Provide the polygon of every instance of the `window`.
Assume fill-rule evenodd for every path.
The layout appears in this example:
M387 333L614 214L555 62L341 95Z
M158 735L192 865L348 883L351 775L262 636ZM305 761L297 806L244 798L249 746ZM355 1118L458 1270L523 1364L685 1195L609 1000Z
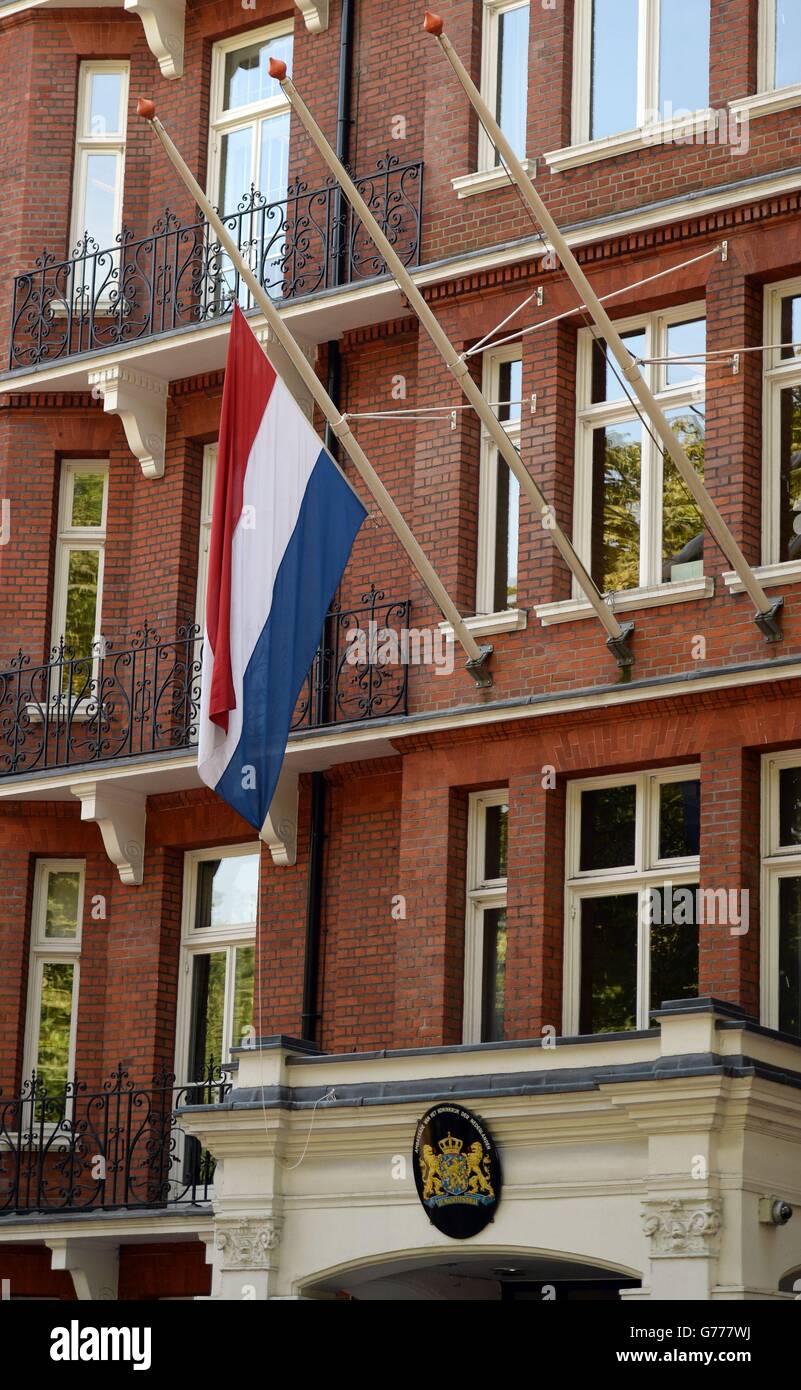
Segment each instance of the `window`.
M76 460L62 464L53 610L52 641L56 648L62 638L67 655L82 663L96 654L99 640L107 505L108 463L94 460ZM76 680L85 685L86 669L73 669ZM64 679L69 680L69 668L65 666Z
M71 246L76 247L86 233L101 251L112 248L121 229L129 70L128 63L100 62L81 62L79 75L74 184L71 230Z
M84 890L84 861L54 859L38 861L35 875L31 927L31 945L23 1075L23 1080L29 1080L35 1070L49 1097L57 1097L74 1077L80 953Z
M797 0L760 0L759 92L768 92L801 85L801 6Z
M257 902L260 858L258 847L246 845L233 848L192 852L186 856L181 977L179 987L176 1071L180 1081L191 1082L200 1080L209 1066L220 1067L230 1060L231 1050L252 1036Z
M519 159L525 158L528 90L529 0L484 0L484 19L482 53L482 93ZM501 163L500 156L482 128L479 133L479 170L491 170Z
M763 759L763 791L762 842L763 864L763 918L766 927L762 934L762 1021L766 1025L801 1038L801 750L772 755Z
M196 606L196 623L202 635L204 629L206 596L214 494L218 449L217 443L205 446L203 454L201 499L201 510L199 536L198 576Z
M710 0L577 0L576 36L574 56L574 145L602 139L706 110L709 103Z
M618 592L703 578L704 530L701 515L673 464L625 392L618 367L589 329L580 331L578 349L575 532L577 547L601 592ZM648 359L672 357L674 361L644 367L645 375L699 475L703 476L705 431L704 364L694 358L706 350L706 326L703 305L692 305L618 325L625 344L634 357Z
M482 427L481 444L477 589L476 613L494 613L515 608L518 596L519 484L486 431ZM515 445L519 449L522 399L522 364L520 347L513 347L484 355L484 375L483 388L486 396L497 408L499 417Z
M801 278L772 287L767 291L765 314L765 342L780 345L763 355L765 366L763 492L763 560L767 564L801 560Z
M469 803L467 909L465 947L465 984L463 1033L465 1042L499 1041L504 1039L506 948L507 940L506 915L508 796L506 790L472 795Z
M568 819L564 1033L592 1034L648 1027L651 1013L665 1000L695 997L698 989L698 882L700 846L700 784L698 767L686 767L653 774L638 774L625 779L607 777L572 783L568 789Z

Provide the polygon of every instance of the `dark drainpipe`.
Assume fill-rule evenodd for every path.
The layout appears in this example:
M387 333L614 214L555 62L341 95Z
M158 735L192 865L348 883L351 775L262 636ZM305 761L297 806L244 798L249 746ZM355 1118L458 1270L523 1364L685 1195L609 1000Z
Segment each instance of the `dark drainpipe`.
M327 798L325 775L315 771L312 775L309 862L307 890L304 974L301 1037L315 1043L321 1016L317 1006L324 880L325 832ZM355 0L342 0L340 29L336 151L342 163L349 163L352 124L351 109ZM328 344L328 392L335 404L340 406L341 386L341 357L338 340L330 340ZM340 234L332 265L332 285L342 284L347 279L347 236ZM345 204L341 189L337 186L333 195L333 226L340 230ZM327 425L325 443L330 452L337 457L337 441Z

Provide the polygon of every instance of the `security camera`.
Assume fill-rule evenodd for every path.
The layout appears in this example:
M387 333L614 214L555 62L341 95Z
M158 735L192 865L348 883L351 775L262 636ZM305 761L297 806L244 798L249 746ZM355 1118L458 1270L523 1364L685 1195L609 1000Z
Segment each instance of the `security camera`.
M759 1219L761 1223L782 1226L786 1225L791 1219L793 1215L793 1206L785 1200L772 1196L761 1198L759 1204Z

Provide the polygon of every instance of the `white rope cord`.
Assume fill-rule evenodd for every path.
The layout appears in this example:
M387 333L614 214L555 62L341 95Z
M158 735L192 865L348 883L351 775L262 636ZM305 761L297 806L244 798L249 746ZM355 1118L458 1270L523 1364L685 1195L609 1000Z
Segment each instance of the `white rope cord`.
M347 420L386 419L399 419L405 417L410 420L436 418L443 414L451 415L459 411L474 411L475 407L469 403L462 403L452 406L438 406L400 409L388 411L353 413L348 412L342 417ZM492 409L510 408L516 406L522 407L524 402L520 400L505 400L501 402L489 402Z
M468 351L462 355L466 358L481 351L486 343L504 328L513 318L530 304L538 296L538 290L534 290L522 303L514 308L496 327L492 329L476 344Z
M635 357L635 361L640 365L658 365L674 363L684 363L688 364L701 363L711 358L732 357L748 353L761 353L791 349L797 352L801 349L801 343L781 343L777 344L764 344L756 346L711 350L701 353L660 357Z
M669 267L648 277L632 282L617 290L599 297L600 303L605 303L628 292L681 270L720 253L722 249L720 244L708 251L677 265ZM491 348L496 348L538 331L544 327L571 317L586 310L586 304L582 304L523 329L518 330L502 338L492 341ZM477 345L462 354L465 359L475 354L481 345ZM482 341L484 345L493 334L488 334ZM494 332L500 331L502 324Z

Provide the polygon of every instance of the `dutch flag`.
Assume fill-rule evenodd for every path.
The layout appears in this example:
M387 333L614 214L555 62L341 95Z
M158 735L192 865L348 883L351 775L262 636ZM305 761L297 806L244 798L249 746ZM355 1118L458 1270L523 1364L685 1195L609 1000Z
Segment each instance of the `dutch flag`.
M316 651L327 612L367 512L262 351L238 307L234 308L226 368L212 521L202 673L198 768L201 778L259 831L263 827L280 773L294 706Z

